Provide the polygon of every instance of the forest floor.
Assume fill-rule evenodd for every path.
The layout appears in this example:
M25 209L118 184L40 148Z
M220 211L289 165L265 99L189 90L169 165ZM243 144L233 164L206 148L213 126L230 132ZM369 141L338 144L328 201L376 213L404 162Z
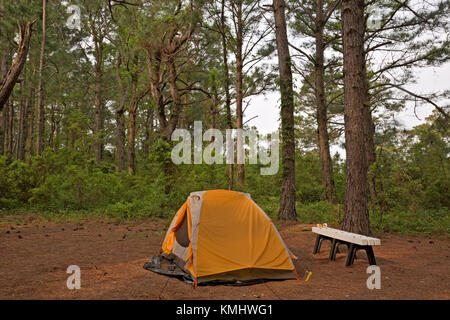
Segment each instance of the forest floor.
M0 219L0 299L446 299L450 299L450 242L448 235L418 236L384 234L380 236L382 245L374 248L375 255L381 271L381 289L369 290L366 285L368 264L364 252L359 252L353 266L345 267L346 252L338 254L336 261L328 261L329 242L324 242L318 255L312 255L315 238L308 224L292 223L278 224L280 232L287 245L299 259L294 261L301 280L276 281L247 286L204 286L194 289L192 285L145 270L142 265L159 252L169 221L148 219L118 223L113 221L96 219L58 222L44 220L40 218L4 217ZM69 265L78 265L81 270L81 290L69 290L66 285L68 275L65 271ZM307 269L312 272L308 282L304 282Z

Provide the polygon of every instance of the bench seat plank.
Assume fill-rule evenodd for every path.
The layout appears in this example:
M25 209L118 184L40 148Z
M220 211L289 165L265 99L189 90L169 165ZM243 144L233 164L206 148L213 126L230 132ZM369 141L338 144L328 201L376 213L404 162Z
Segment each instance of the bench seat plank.
M321 228L317 227L312 227L312 232L336 239L353 243L363 246L368 246L381 245L380 239L352 233L332 228L325 227Z

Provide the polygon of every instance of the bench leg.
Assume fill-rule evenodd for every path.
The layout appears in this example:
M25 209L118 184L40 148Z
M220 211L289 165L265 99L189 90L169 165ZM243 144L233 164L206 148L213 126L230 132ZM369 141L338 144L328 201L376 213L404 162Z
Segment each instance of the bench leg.
M350 243L347 242L342 240L336 240L336 244L335 249L333 252L332 259L330 260L335 260L336 256L337 253L341 253L339 249L339 246L342 245L346 245L347 247L347 252L349 252L349 249Z
M361 248L357 245L355 245L352 253L350 265L353 265L354 263L354 261L356 257L357 251Z
M320 246L322 238L322 236L318 234L316 238L315 246L314 247L313 254L317 254L320 250Z
M372 246L368 246L365 248L368 259L370 265L376 265L375 255L374 257L374 255Z
M352 265L354 260L354 256L356 252L356 246L354 244L350 244L347 257L346 266L350 266Z
M356 257L356 252L361 249L365 250L367 255L369 264L372 265L376 265L376 262L372 246L361 246L353 244L350 244L349 250L346 263L346 266L350 266L353 264Z
M329 260L335 260L336 252L338 248L338 243L336 239L333 239L332 242L329 256Z

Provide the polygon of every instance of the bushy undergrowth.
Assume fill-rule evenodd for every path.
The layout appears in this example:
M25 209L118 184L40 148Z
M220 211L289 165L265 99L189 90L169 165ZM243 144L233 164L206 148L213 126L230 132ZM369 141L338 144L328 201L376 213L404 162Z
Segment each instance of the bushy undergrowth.
M379 210L374 210L370 211L370 215L371 230L376 233L393 232L405 234L425 234L446 233L450 236L450 210L447 208L439 209L423 209L415 211L399 210L392 210L382 214ZM297 203L297 212L298 220L304 223L309 224L326 223L330 226L339 227L344 211L342 205L338 211L338 206L323 201L309 204L301 204Z
M167 160L169 154L164 146L157 145L150 158L139 163L137 175L116 172L112 161L96 164L94 160L81 153L62 149L57 152L46 150L41 157L34 157L29 165L20 161L13 161L4 156L0 157L0 213L23 212L38 212L48 217L87 216L113 217L124 220L146 217L171 218L192 191L227 188L227 165L190 165L174 166ZM427 233L438 232L450 232L450 217L448 205L448 194L442 192L450 187L444 176L426 179L419 173L424 172L401 161L381 158L380 163L386 175L378 175L378 181L383 184L384 190L380 195L384 201L384 206L371 204L371 228L376 232ZM321 166L316 152L297 155L296 163L297 211L298 220L306 224L325 223L331 226L338 226L343 217L344 211L343 205L338 206L325 201L321 178ZM245 165L245 186L234 186L236 190L250 193L255 202L274 220L278 216L281 179L281 172L273 176L260 175L260 165ZM334 171L337 199L342 205L345 191L345 175L343 162L335 158Z

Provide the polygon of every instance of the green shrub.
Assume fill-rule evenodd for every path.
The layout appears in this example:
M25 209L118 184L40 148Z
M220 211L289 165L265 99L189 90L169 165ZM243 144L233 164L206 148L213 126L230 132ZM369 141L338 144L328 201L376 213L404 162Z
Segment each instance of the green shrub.
M404 211L400 210L392 211L386 213L381 216L379 212L371 214L371 221L372 229L378 232L395 232L407 234L414 234L423 233L427 234L438 233L445 233L450 234L450 210L446 207L445 209L435 210Z
M296 207L298 220L302 223L311 224L319 223L321 224L326 223L330 226L338 224L337 214L338 210L336 205L323 201L319 202L306 204L298 203ZM341 217L343 214L341 211Z

